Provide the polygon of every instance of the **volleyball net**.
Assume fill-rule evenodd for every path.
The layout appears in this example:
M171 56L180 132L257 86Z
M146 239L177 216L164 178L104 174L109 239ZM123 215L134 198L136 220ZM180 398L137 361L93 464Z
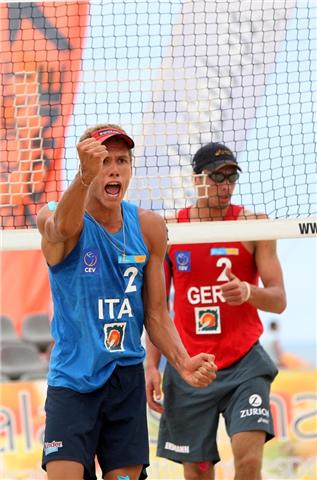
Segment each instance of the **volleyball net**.
M0 39L1 87L0 250L3 278L1 313L11 315L20 332L26 313L47 311L51 301L45 261L40 251L15 251L40 249L40 238L36 226L36 214L48 201L58 201L78 171L76 144L86 127L108 122L121 125L134 140L133 175L127 198L141 207L154 210L168 219L169 241L175 243L258 240L317 236L316 110L316 2L312 0L59 0L52 2L0 2L1 35ZM266 447L263 469L264 478L312 478L316 472L315 398L311 390L316 371L283 371L273 384L273 410L277 435ZM175 223L178 210L196 203L197 197L192 178L192 157L199 148L210 141L222 142L235 153L242 171L232 201L251 211L267 214L268 220ZM8 479L41 479L45 476L39 469L43 434L46 385L34 381L27 384L18 382L5 385L3 399L2 458L0 468ZM158 418L149 411L149 430L152 460L149 474L152 479L181 478L181 466L155 457ZM222 422L219 439L222 461L217 467L217 479L233 478L232 452ZM296 295L289 299L289 305L300 304L299 319L312 318L308 303L298 283L313 285L305 275L299 258L296 274Z
M76 144L85 128L107 122L120 124L135 140L133 177L127 198L141 207L155 210L167 218L175 218L178 210L195 203L197 193L193 187L191 161L198 147L211 141L223 142L235 153L242 171L233 199L233 203L242 204L249 210L267 215L269 220L229 222L168 223L170 241L174 243L219 240L251 240L315 236L317 232L316 215L317 191L315 129L316 81L315 2L290 0L223 1L217 0L167 0L155 2L149 0L75 1L0 3L3 32L1 39L1 69L3 101L1 120L1 141L0 206L3 249L39 248L35 217L40 207L49 201L59 199L78 171Z

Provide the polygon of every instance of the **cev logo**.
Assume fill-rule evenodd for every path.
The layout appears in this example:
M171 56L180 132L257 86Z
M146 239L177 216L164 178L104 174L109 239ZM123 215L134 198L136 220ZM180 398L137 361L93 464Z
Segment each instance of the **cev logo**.
M88 251L84 256L84 262L85 266L84 271L88 273L92 273L95 272L96 268L95 267L97 263L98 258L96 254L94 252Z
M176 251L175 254L176 265L177 271L184 272L190 272L191 268L191 252L189 251Z
M254 394L249 397L249 401L250 405L254 407L258 407L262 404L262 400L261 396L257 394Z
M189 262L189 260L188 255L185 254L181 252L177 254L177 260L178 264L184 266L188 264Z

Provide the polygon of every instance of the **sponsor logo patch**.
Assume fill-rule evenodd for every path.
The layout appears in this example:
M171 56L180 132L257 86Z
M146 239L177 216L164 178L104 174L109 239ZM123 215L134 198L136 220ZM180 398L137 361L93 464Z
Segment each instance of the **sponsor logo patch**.
M104 330L105 338L104 343L106 347L109 352L113 352L124 351L124 338L126 326L126 323L122 323L116 322L117 323L108 324L104 325Z
M250 409L241 410L240 413L240 418L244 418L254 416L262 416L262 418L264 417L269 418L269 413L268 409L264 408L248 408Z
M230 150L224 149L219 148L219 150L218 148L214 154L216 157L220 156L227 155L231 157L232 157L232 154Z
M164 449L169 450L181 453L189 453L190 451L190 449L188 445L175 445L175 444L171 442L167 442L166 441Z
M146 256L144 255L140 255L136 254L138 255L119 255L118 257L118 261L120 264L129 263L127 264L145 263L146 259Z
M175 254L176 265L177 271L183 272L187 272L191 271L191 252L189 251L176 251Z
M50 454L58 451L58 449L63 447L63 445L62 441L54 441L50 442L45 442L44 445L44 449L45 455L49 455Z
M96 249L85 249L83 252L82 269L82 273L86 275L87 274L91 275L95 274L99 272L99 251Z
M268 424L270 420L270 413L268 409L261 406L263 402L262 397L258 394L251 394L248 400L252 408L248 408L240 411L240 418L255 417L255 416L259 417L257 421L257 423L263 423Z
M239 255L239 248L230 248L222 247L220 248L211 248L210 251L210 255L213 256L226 256L235 255L233 256Z
M195 312L196 334L216 334L221 333L220 310L218 306L214 307L196 307Z
M249 402L251 406L256 407L258 407L262 405L262 399L260 395L256 394L252 394L249 398Z

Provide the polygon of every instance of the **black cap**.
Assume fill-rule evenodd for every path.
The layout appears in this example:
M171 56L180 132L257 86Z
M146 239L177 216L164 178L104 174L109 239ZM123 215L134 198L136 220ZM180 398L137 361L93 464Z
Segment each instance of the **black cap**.
M207 170L211 172L223 166L227 165L234 166L241 171L241 169L238 164L235 156L231 150L223 144L216 142L210 142L199 149L195 154L193 158L192 163L193 170L196 174L200 174L203 170Z

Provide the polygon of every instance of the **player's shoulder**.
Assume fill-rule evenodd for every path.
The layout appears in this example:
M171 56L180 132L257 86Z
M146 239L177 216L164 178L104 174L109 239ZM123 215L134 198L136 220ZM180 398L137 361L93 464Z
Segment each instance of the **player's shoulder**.
M162 245L166 250L167 234L167 230L166 225L164 219L161 215L157 213L152 211L139 208L139 219L142 233L147 244L151 251L157 245Z
M139 208L138 211L141 224L143 224L155 226L159 227L160 226L165 226L165 222L163 217L161 215L154 211L141 208Z
M238 218L240 220L255 220L268 219L268 215L266 213L260 212L255 212L250 210L245 207L243 207L240 212Z

